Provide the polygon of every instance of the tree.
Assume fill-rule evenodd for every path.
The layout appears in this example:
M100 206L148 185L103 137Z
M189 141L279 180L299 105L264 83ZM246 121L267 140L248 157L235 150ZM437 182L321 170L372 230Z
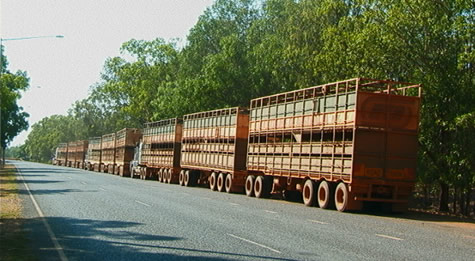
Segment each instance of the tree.
M0 124L1 128L0 139L0 145L2 153L2 163L0 166L3 166L5 158L4 152L9 143L22 131L28 129L28 123L26 119L30 116L25 112L24 112L22 107L18 106L17 102L21 97L21 91L25 91L29 86L29 80L25 72L19 71L14 74L8 71L7 67L8 63L6 57L3 56L3 46L0 46L0 93L0 106L1 120Z

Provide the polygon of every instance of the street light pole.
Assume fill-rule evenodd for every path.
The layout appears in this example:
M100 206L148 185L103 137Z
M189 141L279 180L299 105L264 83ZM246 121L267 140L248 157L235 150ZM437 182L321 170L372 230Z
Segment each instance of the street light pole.
M43 36L32 36L28 37L10 38L1 38L0 36L0 92L1 94L1 89L3 85L1 84L3 71L3 42L5 41L26 40L32 39L49 38L64 38L64 36L62 35L47 35ZM5 163L5 154L3 144L2 144L4 140L3 141L2 122L2 98L0 94L0 157L1 155L0 162L0 168L3 168Z

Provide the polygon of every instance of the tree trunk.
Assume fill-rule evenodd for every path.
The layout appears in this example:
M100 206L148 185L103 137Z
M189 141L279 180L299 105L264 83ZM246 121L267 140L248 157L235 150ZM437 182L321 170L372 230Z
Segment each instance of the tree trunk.
M456 186L454 186L453 201L453 213L456 214L457 210L457 202L458 194L458 190Z
M471 195L472 189L470 188L469 187L466 193L465 205L465 209L464 214L466 216L470 216L470 209L471 199Z
M424 194L424 201L423 206L424 208L429 206L429 190L428 186L429 186L428 184L424 184L423 186Z
M1 152L0 150L1 155L0 156L1 156L0 161L0 169L3 169L5 164L5 147L4 149L1 145L0 148Z
M440 185L439 204L439 211L444 212L449 212L448 201L449 203L449 185L444 182L440 181L439 183Z

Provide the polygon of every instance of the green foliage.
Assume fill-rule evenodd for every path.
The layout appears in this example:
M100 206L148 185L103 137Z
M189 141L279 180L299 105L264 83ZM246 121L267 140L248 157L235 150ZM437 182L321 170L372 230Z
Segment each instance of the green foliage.
M21 97L21 92L27 90L29 86L29 80L25 72L19 71L15 73L12 73L7 70L7 64L6 57L3 56L3 46L0 46L2 55L1 59L0 76L0 102L1 122L0 145L3 149L22 131L28 128L27 118L30 116L25 112L24 112L22 107L18 106L17 102Z
M24 145L20 145L22 146L16 146L7 148L5 152L5 154L7 158L20 159L27 160L29 159L28 155L26 151L26 146Z

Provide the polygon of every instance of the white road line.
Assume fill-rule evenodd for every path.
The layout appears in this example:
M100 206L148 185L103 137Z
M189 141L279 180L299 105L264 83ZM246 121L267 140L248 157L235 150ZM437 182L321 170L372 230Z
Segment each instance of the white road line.
M211 198L207 197L203 197L203 199L207 200L211 200Z
M230 205L237 206L241 205L240 204L236 203L230 203Z
M107 191L107 190L101 187L98 188L103 191Z
M399 241L404 240L404 239L396 237L386 235L382 234L374 234L377 236L390 239L397 240Z
M231 234L228 233L227 235L228 235L235 238L258 246L272 251L276 253L278 253L280 254L281 252L277 250L272 248L258 243L241 237Z
M152 206L148 204L143 202L139 201L136 200L135 202L143 205L149 207L150 207Z
M24 184L25 188L26 188L35 208L44 225L45 226L50 238L53 243L55 249L58 253L59 257L61 261L68 261L68 260L61 245L59 243L56 237L49 224L45 218L44 214L39 206L37 202L32 194L30 189L19 168L18 170L19 176L22 180Z
M308 220L308 221L319 224L323 224L324 225L329 224L329 223L321 221L315 220Z
M88 184L85 182L81 182L81 184L86 185Z
M277 212L268 210L264 210L265 212L273 214L277 214Z

